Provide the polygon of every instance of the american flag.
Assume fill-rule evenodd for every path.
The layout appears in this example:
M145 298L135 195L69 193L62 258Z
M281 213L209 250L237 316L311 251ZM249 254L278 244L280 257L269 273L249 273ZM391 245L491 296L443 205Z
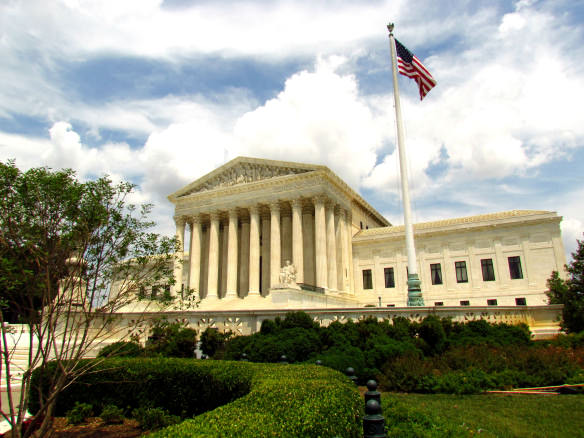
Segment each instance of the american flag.
M415 55L414 55L396 39L395 40L398 60L398 69L399 73L415 80L419 88L420 100L422 100L425 96L436 84L436 82L430 73Z

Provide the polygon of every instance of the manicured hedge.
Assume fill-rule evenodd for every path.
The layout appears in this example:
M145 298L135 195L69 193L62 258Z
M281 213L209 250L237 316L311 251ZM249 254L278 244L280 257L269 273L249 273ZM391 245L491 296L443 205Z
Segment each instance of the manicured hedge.
M192 359L166 358L118 358L97 361L94 369L81 377L59 395L55 416L63 415L78 402L91 403L98 413L105 405L112 404L130 411L134 408L143 407L163 407L171 414L190 417L225 404L248 393L251 387L252 370L244 364L215 361L200 361ZM33 414L39 409L38 400L38 387L43 383L42 372L38 369L33 372L29 410ZM55 364L51 363L44 373L51 373ZM81 365L87 364L84 360Z
M320 367L312 365L291 365L246 363L253 373L251 392L227 405L223 406L192 419L149 435L153 438L217 437L336 437L360 437L362 432L362 401L354 385L342 374L327 367Z
M188 359L129 358L125 359L109 359L96 366L97 373L86 374L60 395L56 415L61 415L79 402L91 403L98 412L104 405L113 404L126 409L142 406L160 407L183 417L199 416L148 436L155 437L315 437L359 437L362 429L362 401L355 386L342 374L327 367L312 365L291 365L222 361L204 361ZM32 389L30 411L36 413L38 393ZM42 382L42 373L36 370L33 374L33 389Z

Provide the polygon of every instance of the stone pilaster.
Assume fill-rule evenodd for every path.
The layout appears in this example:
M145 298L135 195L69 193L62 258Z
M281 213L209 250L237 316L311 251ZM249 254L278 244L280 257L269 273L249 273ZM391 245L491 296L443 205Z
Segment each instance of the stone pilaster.
M325 211L325 202L326 198L323 196L319 196L314 199L315 209L315 248L316 270L316 287L328 288L327 277L327 262L326 257L327 253L326 236Z
M183 280L183 272L184 250L185 218L181 217L175 218L176 230L176 236L179 244L179 248L175 254L174 269L175 284L174 289L174 295L180 295L182 290Z
M352 215L351 211L346 211L346 229L348 252L349 274L349 291L354 293L355 289L354 270L353 255L352 236L353 238L352 221Z
M250 240L249 247L250 245L249 254L249 295L259 295L260 291L260 223L259 210L257 206L253 206L249 208L250 216Z
M334 204L328 203L326 206L326 235L327 257L327 280L328 288L335 290L337 289L337 273L336 250L336 245L334 209Z
M270 204L270 282L270 288L279 283L279 275L281 267L281 258L280 235L280 208L279 203L275 202Z
M269 214L261 216L261 291L262 295L267 294L270 284L270 218Z
M340 278L342 279L341 284L338 285L339 290L342 290L348 292L349 290L349 271L350 273L348 254L347 222L347 215L345 210L341 208L339 214L339 225L341 236L340 240L341 242L341 250L340 254L341 258L341 268L342 270Z
M297 272L296 275L296 279L297 283L304 283L304 266L303 243L302 212L302 199L296 199L291 202L292 208L292 260Z
M238 250L237 245L238 241L237 237L238 227L238 218L237 211L234 209L229 211L228 237L227 260L227 274L226 297L235 298L237 294L237 277L238 255Z
M304 244L303 248L304 258L304 283L311 285L316 285L315 274L315 251L314 247L315 243L314 226L314 219L311 210L305 210L302 215L303 225L303 238Z
M219 215L213 212L210 216L209 245L209 257L207 291L207 299L218 299L218 285L219 263Z
M240 275L239 282L239 296L243 297L246 296L249 289L249 254L250 248L250 223L248 218L241 218L241 242L240 255L241 259L239 263L239 271Z
M195 290L199 293L199 297L202 298L201 294L200 285L201 261L202 228L200 218L198 215L192 217L189 224L191 229L191 240L190 244L188 285L189 289Z

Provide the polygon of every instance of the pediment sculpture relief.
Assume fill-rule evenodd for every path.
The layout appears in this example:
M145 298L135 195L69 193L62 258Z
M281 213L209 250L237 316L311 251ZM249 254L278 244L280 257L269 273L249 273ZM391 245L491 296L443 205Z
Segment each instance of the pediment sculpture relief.
M269 166L250 163L242 163L237 165L197 187L194 191L205 191L214 189L259 181L277 177L308 172L311 170L286 167Z

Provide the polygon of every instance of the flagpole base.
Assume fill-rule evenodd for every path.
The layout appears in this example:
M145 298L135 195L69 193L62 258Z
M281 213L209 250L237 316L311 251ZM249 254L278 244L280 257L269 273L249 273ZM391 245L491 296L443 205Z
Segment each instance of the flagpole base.
M417 274L408 274L408 299L407 306L424 306L424 303L421 290L421 282Z

